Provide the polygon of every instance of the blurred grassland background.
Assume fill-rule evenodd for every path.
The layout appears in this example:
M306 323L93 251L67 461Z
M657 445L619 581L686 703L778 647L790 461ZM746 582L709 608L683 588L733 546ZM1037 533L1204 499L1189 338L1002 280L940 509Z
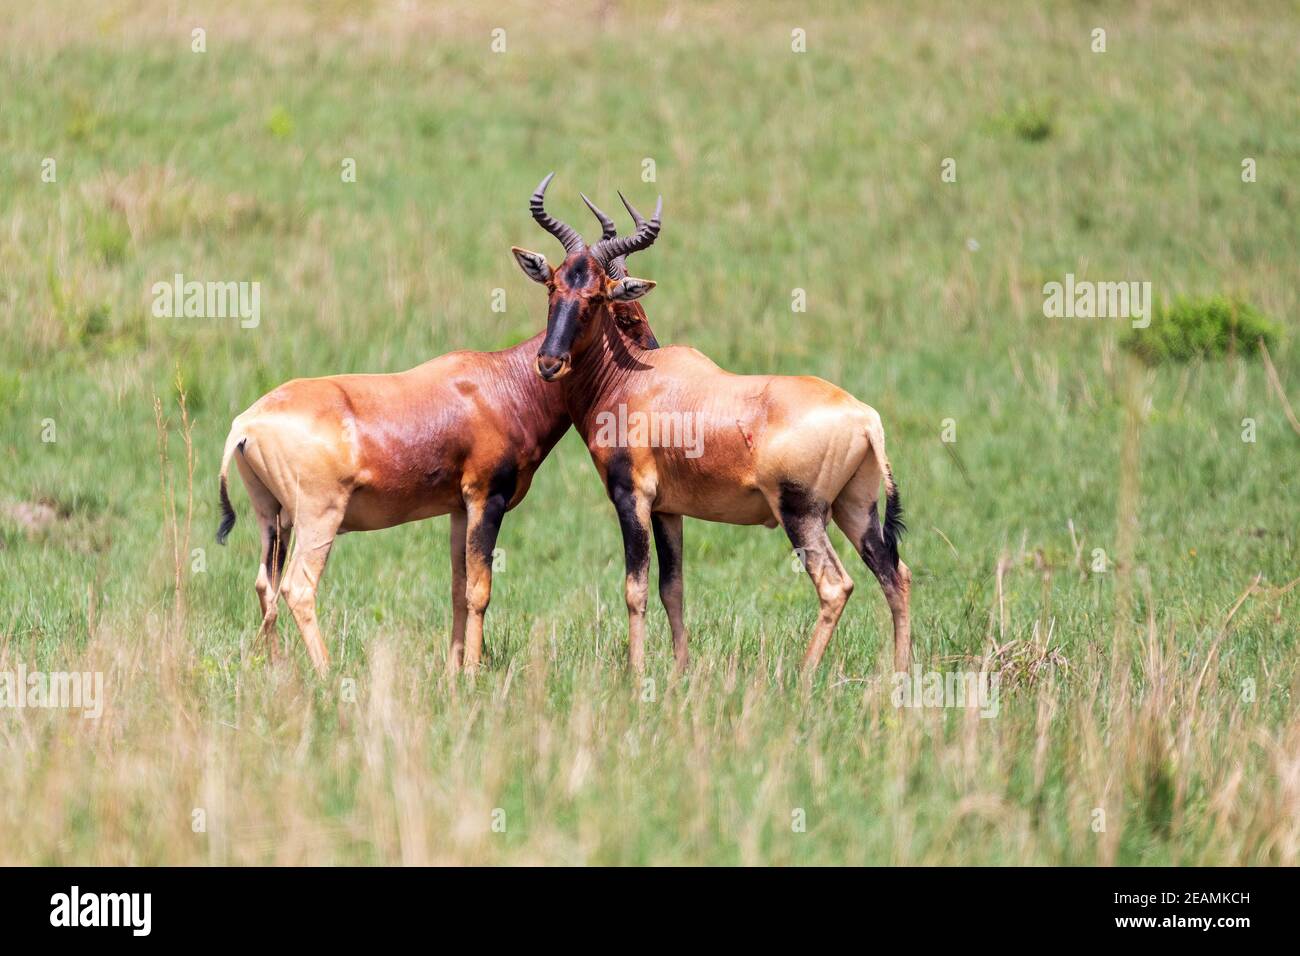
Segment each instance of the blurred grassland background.
M1119 347L1126 321L1043 318L1043 283L1065 278L1151 280L1156 296L1238 296L1282 327L1271 360L1292 404L1300 404L1300 356L1295 349L1300 191L1300 10L1295 3L818 4L811 10L770 3L2 3L0 18L0 666L105 672L105 716L0 709L0 863L1295 863L1300 855L1300 733L1296 657L1300 440L1252 342L1219 357L1144 368ZM815 683L802 689L794 672L817 607L780 531L686 523L686 595L694 668L674 682L665 616L651 604L651 694L626 676L621 551L615 519L580 441L568 434L504 526L487 636L489 667L474 681L443 677L450 618L446 518L339 541L318 604L337 669L327 683L313 678L288 613L279 625L293 656L272 667L254 644L256 540L243 487L231 489L240 521L227 549L214 546L216 471L230 418L290 377L402 369L454 348L504 348L543 326L544 298L508 255L512 243L558 255L525 210L529 191L554 168L548 208L593 235L578 189L612 212L618 188L644 208L665 194L664 233L632 270L660 283L644 304L661 342L695 345L731 371L818 374L879 409L908 514L916 652L926 670L993 668L1003 675L998 717L891 707L887 611L869 572L838 537L857 588ZM186 279L261 282L262 323L151 317L151 284ZM190 503L177 377L186 391L195 469ZM958 183L940 183L942 158L957 159ZM1092 28L1107 29L1107 53L1090 52ZM1242 183L1242 158L1257 160L1258 182ZM807 290L807 313L790 312L794 288ZM343 158L356 159L357 183L340 181ZM807 53L791 52L792 29L806 30ZM57 183L40 181L44 158L57 161ZM507 312L492 312L492 289L507 290ZM193 28L206 29L206 53L191 52Z

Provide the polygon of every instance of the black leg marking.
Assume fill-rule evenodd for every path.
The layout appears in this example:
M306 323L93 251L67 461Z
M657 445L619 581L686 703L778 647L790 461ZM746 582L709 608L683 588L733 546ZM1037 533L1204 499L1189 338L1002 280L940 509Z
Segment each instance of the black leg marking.
M275 543L275 581L279 584L282 580L283 571L286 564L290 546L290 528L281 526L277 523L272 532Z
M490 566L502 520L515 492L517 481L517 469L514 462L508 461L498 466L491 477L481 519L473 529L471 547L480 557L484 563Z
M607 490L617 512L624 539L626 569L629 573L640 572L649 568L649 543L647 531L638 519L632 477L630 456L624 451L611 457L607 470Z
M780 486L779 511L782 523L795 548L807 549L817 530L824 528L829 510L829 504L817 500L807 488L792 482L782 482Z
M652 514L651 518L658 564L659 585L661 592L682 575L681 556L676 552L673 541L659 514Z

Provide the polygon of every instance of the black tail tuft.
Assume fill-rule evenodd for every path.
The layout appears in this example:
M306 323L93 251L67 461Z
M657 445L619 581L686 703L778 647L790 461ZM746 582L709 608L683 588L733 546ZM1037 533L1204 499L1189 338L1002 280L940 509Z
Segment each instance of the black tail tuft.
M886 498L886 506L883 530L883 537L891 567L897 568L899 562L898 541L906 530L899 491L891 472Z
M216 535L217 543L224 545L229 534L236 522L236 514L231 504L228 493L226 476L222 475L220 479L219 492L221 511L221 520Z

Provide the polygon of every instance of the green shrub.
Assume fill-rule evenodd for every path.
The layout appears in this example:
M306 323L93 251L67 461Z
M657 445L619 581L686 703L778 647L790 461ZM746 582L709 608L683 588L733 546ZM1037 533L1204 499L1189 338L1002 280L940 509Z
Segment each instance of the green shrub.
M1043 102L1021 102L994 118L994 125L1008 131L1017 137L1028 142L1041 142L1051 137L1055 129L1054 110L1050 103Z
M1182 298L1167 306L1157 308L1149 326L1131 331L1122 341L1123 346L1152 366L1167 361L1186 361L1192 358L1219 355L1230 351L1253 352L1260 337L1271 347L1276 341L1279 331L1276 325L1248 303L1223 296L1206 298Z

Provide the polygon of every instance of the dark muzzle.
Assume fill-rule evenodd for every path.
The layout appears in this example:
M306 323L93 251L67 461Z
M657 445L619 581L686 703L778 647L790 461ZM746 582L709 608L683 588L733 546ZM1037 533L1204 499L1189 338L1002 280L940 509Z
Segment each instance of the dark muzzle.
M537 370L542 379L548 382L555 381L567 374L570 368L570 357L567 353L561 356L539 355L537 359Z

